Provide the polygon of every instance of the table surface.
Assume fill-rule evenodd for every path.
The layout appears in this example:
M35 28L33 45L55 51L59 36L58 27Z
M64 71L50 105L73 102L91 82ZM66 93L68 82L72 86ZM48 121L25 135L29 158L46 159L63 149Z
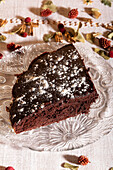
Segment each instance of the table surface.
M42 19L40 16L40 8L42 4L42 0L18 0L5 0L5 3L0 3L0 18L8 20L8 24L4 27L0 27L0 32L3 33L11 30L16 25L21 24L21 19L27 17L27 16L31 17L34 21L39 20L39 27L34 29L34 36L30 36L26 38L21 37L17 35L13 35L7 34L7 41L0 43L0 52L7 52L6 44L12 42L18 43L24 46L25 45L39 43L43 41L43 35L51 31L57 31L57 25L52 25L53 21L66 21L67 24L70 24L70 20L67 17L67 10L74 8L78 8L79 12L79 17L92 18L94 25L92 28L90 25L85 26L81 28L81 32L85 33L90 32L97 31L102 33L106 30L101 27L95 27L95 23L103 23L105 24L113 22L113 3L111 8L102 4L99 0L95 0L92 4L88 6L83 4L83 0L76 0L72 0L68 1L64 0L53 0L53 2L58 8L58 12L52 14L49 18L51 24L42 24ZM111 132L94 143L86 146L82 148L68 151L56 152L39 152L24 148L14 148L7 145L0 144L0 170L4 169L2 167L13 166L17 170L61 170L65 169L60 165L65 162L72 163L72 164L76 161L76 156L85 155L89 158L91 163L84 167L80 166L80 170L109 170L113 165L113 151L112 153L113 145L113 130ZM87 13L83 12L86 7L94 7L100 10L102 15L97 20L91 17ZM113 68L113 61L111 58L108 62ZM78 23L77 18L71 21L72 26L74 22ZM9 22L12 21L12 23Z

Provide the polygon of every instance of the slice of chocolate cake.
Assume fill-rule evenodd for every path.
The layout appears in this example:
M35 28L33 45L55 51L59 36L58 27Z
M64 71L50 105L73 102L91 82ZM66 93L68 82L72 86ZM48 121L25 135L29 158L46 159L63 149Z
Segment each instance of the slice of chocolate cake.
M67 118L76 116L78 114L83 113L88 114L91 103L95 101L98 96L97 92L85 66L83 61L75 48L72 44L68 44L61 48L56 51L49 53L44 53L33 60L29 67L27 71L19 75L17 81L14 86L12 92L13 100L9 108L11 124L17 134L18 133L54 123L54 122L58 122Z

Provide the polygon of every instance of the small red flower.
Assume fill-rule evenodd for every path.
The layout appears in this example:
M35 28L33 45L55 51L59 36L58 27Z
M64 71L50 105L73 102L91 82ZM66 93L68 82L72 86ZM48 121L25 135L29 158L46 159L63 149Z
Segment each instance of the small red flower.
M4 58L3 57L3 54L1 52L0 54L0 59Z
M88 158L86 156L82 155L78 158L78 163L81 165L87 165L89 162Z
M13 167L9 166L4 169L6 170L15 170Z
M7 44L7 49L11 51L13 51L22 47L21 45L17 44L16 44L12 42L12 43Z
M64 34L66 30L64 27L64 26L61 22L59 25L58 23L58 28L61 33Z
M20 35L23 37L27 37L28 33L27 35L27 32L24 32Z
M76 18L78 15L78 9L73 9L68 13L68 17L72 19Z
M40 14L42 17L46 17L52 14L52 11L49 9L46 9L42 10Z
M109 53L109 57L112 58L113 58L113 51L110 51Z
M25 18L25 22L28 23L32 22L31 21L31 19L32 18L29 17Z
M7 44L7 49L11 51L15 50L15 43L12 42L12 43Z

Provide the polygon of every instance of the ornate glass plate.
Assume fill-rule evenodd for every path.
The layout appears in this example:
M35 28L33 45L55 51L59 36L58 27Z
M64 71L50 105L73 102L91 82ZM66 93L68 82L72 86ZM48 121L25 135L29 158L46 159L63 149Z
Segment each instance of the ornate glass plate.
M3 143L12 145L15 147L25 147L40 151L50 150L53 151L58 151L72 149L81 147L93 142L97 140L105 134L107 134L112 129L113 125L113 99L112 95L113 89L113 70L109 64L102 58L98 54L94 53L90 47L85 44L79 43L75 45L81 55L84 59L85 65L90 68L90 74L98 92L99 96L95 103L92 104L89 115L79 115L75 117L67 119L58 123L51 124L51 125L39 128L16 135L13 131L9 120L9 116L6 110L6 106L8 106L11 101L11 93L12 87L15 81L14 75L22 72L27 69L30 62L38 55L46 51L53 51L65 44L51 43L43 43L41 44L37 44L23 47L16 51L6 55L0 62L0 143Z

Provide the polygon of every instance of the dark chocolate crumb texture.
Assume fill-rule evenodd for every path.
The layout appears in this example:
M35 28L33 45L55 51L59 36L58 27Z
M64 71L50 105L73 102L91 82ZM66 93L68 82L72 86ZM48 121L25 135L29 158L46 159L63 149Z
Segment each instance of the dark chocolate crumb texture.
M58 122L67 118L76 116L78 114L83 113L88 114L91 103L94 102L98 95L92 81L81 57L74 46L70 44L61 48L56 51L49 53L44 53L33 60L29 67L27 71L19 75L17 81L14 86L12 92L13 100L9 108L11 124L17 134L18 133L36 128L42 126L48 125L55 122Z

